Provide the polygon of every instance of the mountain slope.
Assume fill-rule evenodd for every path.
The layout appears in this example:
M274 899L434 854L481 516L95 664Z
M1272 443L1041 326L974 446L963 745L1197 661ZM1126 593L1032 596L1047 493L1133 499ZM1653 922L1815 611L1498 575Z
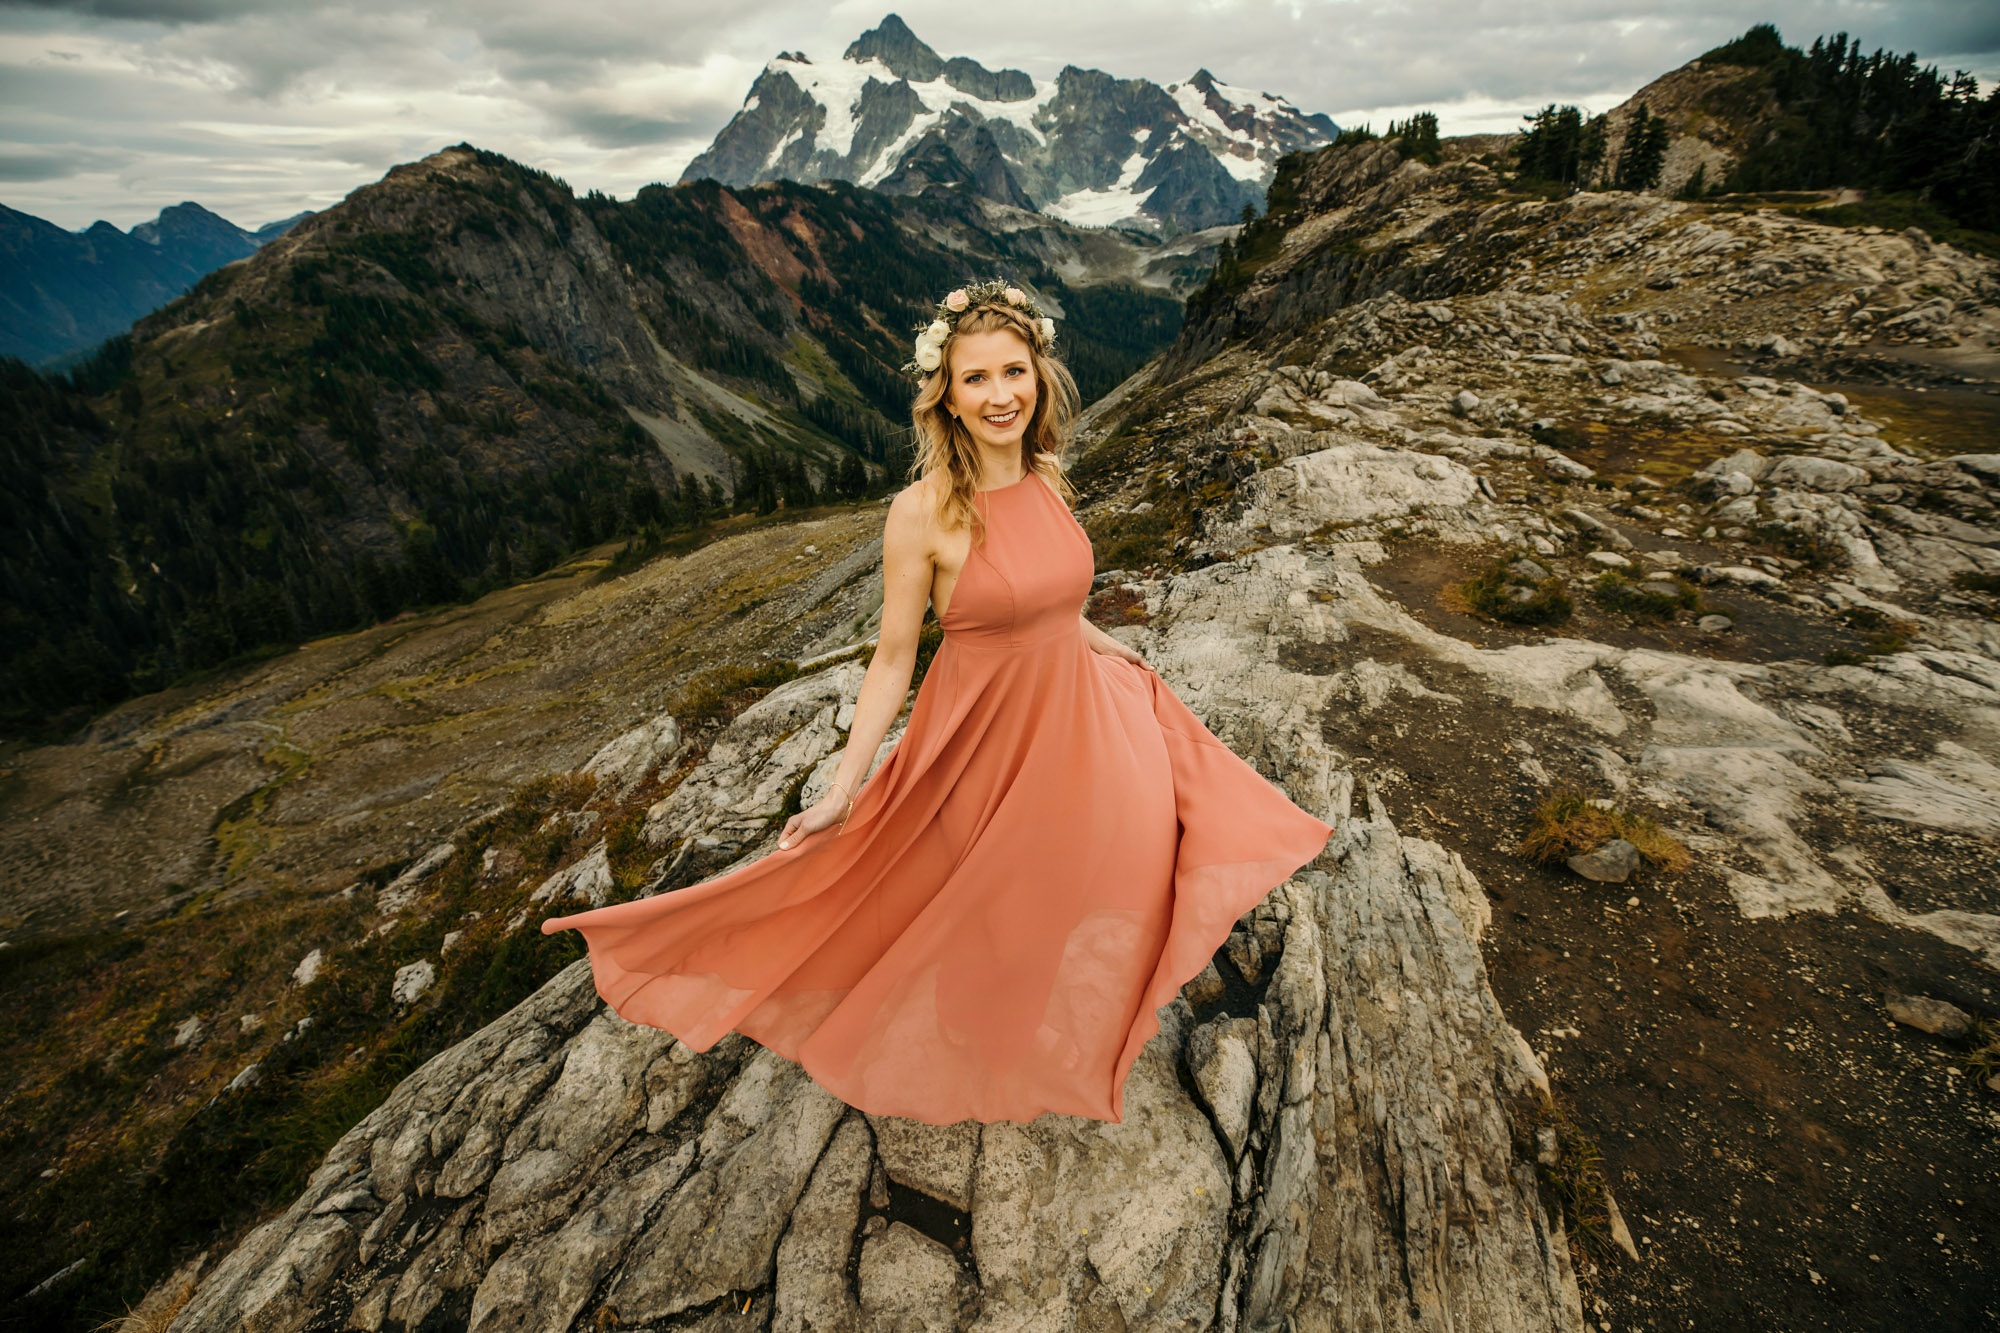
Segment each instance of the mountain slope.
M1230 223L1260 199L1280 155L1333 140L1339 130L1325 115L1307 115L1280 97L1228 87L1203 69L1187 82L1166 87L1068 66L1046 83L1017 70L990 71L963 56L944 60L892 13L849 46L839 62L815 62L800 52L780 53L757 76L742 108L682 173L683 182L709 177L736 186L777 179L811 181L843 179L896 192L963 185L997 202L1035 207L1052 216L1085 225L1118 224L1173 232Z
M71 382L40 380L20 367L5 376L0 551L10 573L0 709L15 727L116 698L250 651L500 585L615 532L686 530L727 507L768 510L860 495L897 474L911 385L896 370L937 294L975 274L999 271L1036 290L1062 321L1062 346L1091 395L1121 381L1178 330L1176 299L1205 262L1201 243L1163 246L1078 229L974 197L900 200L843 184L651 187L629 202L573 194L554 178L464 145L394 170L146 319Z
M1804 50L1785 45L1775 26L1761 24L1648 83L1602 118L1605 138L1596 184L1610 183L1641 111L1661 122L1666 141L1655 188L1659 194L1703 197L1725 193L1839 190L1901 197L1900 203L1874 205L1881 222L1918 223L1933 231L1965 229L2000 234L2000 178L1991 168L1991 146L2000 130L2000 88L1980 97L1976 80L1961 71L1948 76L1909 53L1867 52L1844 34L1816 39ZM2000 240L1985 239L1990 253Z
M90 348L180 295L204 274L250 254L306 214L249 233L189 201L166 209L156 219L123 232L103 221L77 234L0 204L0 355L39 363Z
M1598 1242L1586 1303L1617 1328L1769 1328L1816 1323L1895 1333L1919 1307L1938 1328L1992 1324L1997 1292L1977 1240L1995 1233L1993 1093L1977 1063L1984 1040L1895 1023L1903 993L1939 998L1994 1024L2000 905L1993 875L2000 705L2000 403L2000 265L1913 228L1854 226L1794 199L1672 200L1628 190L1551 195L1449 142L1434 169L1379 141L1321 150L1280 176L1267 214L1234 239L1174 349L1092 412L1076 472L1084 521L1138 616L1174 624L1202 575L1233 591L1290 579L1315 643L1272 651L1277 666L1311 674L1335 701L1315 730L1389 806L1463 860L1495 900L1484 961L1506 1012L1538 1050L1574 1126L1543 1140ZM1608 884L1581 875L1616 835L1567 820L1587 800L1685 843L1686 869L1640 854ZM1631 1227L1626 1257L1610 1245L1614 1214L1589 1202L1598 1169ZM1530 858L1552 829L1575 839L1542 866ZM1778 1126L1811 1126L1810 1154ZM1165 642L1134 636L1156 665Z

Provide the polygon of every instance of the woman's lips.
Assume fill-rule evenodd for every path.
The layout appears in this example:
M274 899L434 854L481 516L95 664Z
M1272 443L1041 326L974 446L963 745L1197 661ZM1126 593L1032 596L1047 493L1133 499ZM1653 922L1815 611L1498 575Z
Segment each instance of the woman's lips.
M1019 409L1013 411L1000 416L987 416L983 418L990 424L996 426L1005 426L1013 423L1019 415Z

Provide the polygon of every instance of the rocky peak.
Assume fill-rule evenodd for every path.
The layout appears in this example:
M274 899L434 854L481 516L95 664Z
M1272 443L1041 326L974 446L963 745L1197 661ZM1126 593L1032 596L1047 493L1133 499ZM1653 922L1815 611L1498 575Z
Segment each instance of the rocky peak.
M240 239L251 234L191 200L164 209L154 220L134 226L129 234L150 245L158 246L176 240L183 240L199 237L206 239L219 235Z
M974 61L963 57L955 57L945 63L943 77L952 86L982 100L998 102L1014 102L1030 100L1035 94L1035 82L1022 71L1011 69L991 71Z
M77 233L13 210L0 211L0 232L6 233L11 253L0 267L0 305L10 310L6 326L0 330L0 352L34 363L85 349L130 327L133 321L179 295L205 274L255 252L266 237L247 232L198 204L183 201L127 232L102 219Z
M1021 188L989 128L982 124L953 125L951 135L933 128L906 154L897 170L877 187L888 194L919 194L933 187L962 188L992 202L1025 210L1033 210L1033 202Z
M926 83L937 79L945 70L945 61L915 34L897 14L889 13L877 27L864 33L847 47L841 58L858 63L877 61L899 78Z

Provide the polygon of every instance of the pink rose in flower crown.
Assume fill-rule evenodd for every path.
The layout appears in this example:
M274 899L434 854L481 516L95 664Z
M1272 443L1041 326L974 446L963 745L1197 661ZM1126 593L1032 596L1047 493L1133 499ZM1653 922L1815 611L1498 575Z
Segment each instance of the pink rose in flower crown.
M1026 295L1018 288L1011 286L1005 289L1004 296L1009 304L1017 307L1026 305Z
M947 295L944 302L947 308L955 312L961 312L965 310L970 302L967 292L963 289L956 289Z

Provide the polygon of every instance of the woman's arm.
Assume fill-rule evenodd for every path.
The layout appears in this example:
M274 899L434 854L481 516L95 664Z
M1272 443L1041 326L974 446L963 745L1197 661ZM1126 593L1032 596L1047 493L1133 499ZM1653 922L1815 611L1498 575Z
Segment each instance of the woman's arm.
M1096 652L1125 659L1150 668L1139 653L1107 633L1089 621L1088 617L1080 615L1083 635L1087 644Z
M924 497L914 485L902 491L891 503L883 537L883 602L877 644L859 692L846 743L827 794L812 807L789 818L780 835L779 849L787 848L799 839L842 822L888 729L901 710L914 671L918 640L932 585L933 563L928 544L928 517L923 511Z

